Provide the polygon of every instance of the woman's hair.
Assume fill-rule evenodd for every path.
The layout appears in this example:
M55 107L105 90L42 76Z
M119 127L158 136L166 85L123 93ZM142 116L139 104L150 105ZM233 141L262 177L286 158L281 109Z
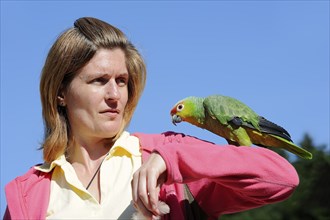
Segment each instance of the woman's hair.
M42 70L40 85L40 91L42 106L42 112L45 129L44 139L42 145L44 161L49 163L66 152L73 140L70 129L69 121L67 119L65 107L58 105L58 97L61 91L65 91L68 86L77 73L94 55L100 48L111 49L120 48L124 52L126 59L126 65L129 73L128 92L128 101L125 109L122 126L114 140L116 140L128 125L144 88L146 79L146 67L143 59L135 47L126 37L123 32L111 25L95 18L88 17L84 17L75 21L74 26L60 35L52 46L49 52Z

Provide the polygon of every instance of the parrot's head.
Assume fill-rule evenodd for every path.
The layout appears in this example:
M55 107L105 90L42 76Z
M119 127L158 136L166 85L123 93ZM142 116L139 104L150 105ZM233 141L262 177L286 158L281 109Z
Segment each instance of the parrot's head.
M200 117L204 117L203 98L195 97L188 97L182 100L181 100L175 104L170 113L172 118L172 123L175 125L180 122L185 121L196 125L201 122Z

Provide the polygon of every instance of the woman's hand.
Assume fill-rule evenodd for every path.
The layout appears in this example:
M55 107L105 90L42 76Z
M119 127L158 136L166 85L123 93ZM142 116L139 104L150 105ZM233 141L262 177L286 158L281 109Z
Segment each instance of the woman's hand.
M156 153L152 153L147 161L134 173L132 181L132 195L135 208L141 213L148 219L152 219L161 215L161 213L158 207L158 198L160 190L161 185L166 181L166 166L165 162L161 156Z

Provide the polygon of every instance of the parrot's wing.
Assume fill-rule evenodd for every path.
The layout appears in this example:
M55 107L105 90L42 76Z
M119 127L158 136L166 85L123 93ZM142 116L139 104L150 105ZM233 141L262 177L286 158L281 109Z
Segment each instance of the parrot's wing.
M259 117L253 110L243 103L233 98L226 96L216 95L206 97L203 103L205 109L209 115L213 118L218 120L221 124L226 125L230 124L238 127L243 126L247 126L253 129L260 130L259 125Z
M259 122L260 128L263 133L275 135L285 139L286 140L290 142L293 142L289 133L282 127L268 120L263 117L259 116Z
M261 116L259 116L259 122L260 132L267 134L275 135L283 138L290 142L293 142L289 133L282 127L268 120ZM245 123L242 119L238 117L235 117L228 122L229 123L234 127L238 127L243 126L253 129L255 129L255 127L250 123Z

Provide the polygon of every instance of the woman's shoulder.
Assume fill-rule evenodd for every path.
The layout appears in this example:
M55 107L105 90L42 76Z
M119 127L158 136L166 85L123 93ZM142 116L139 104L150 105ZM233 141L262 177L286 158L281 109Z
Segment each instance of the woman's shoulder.
M18 176L7 184L7 187L10 187L19 184L28 185L32 185L36 182L40 182L42 180L50 181L51 177L51 173L45 173L35 169L35 167L40 165L39 163L38 165L31 167L25 174Z
M50 189L51 173L45 173L35 169L35 166L29 169L26 173L22 175L17 177L6 185L5 188L7 204L9 212L8 213L12 219L27 219L26 213L35 214L35 219L45 219L44 213L45 214L48 206L48 202L50 193Z

